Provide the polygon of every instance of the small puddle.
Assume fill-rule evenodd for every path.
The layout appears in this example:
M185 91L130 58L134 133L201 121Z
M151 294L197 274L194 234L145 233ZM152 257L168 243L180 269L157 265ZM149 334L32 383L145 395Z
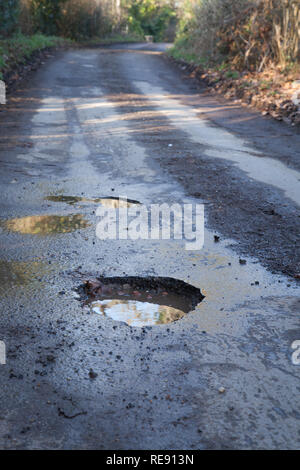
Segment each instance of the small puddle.
M32 283L34 279L38 280L37 279L49 274L54 268L46 264L41 261L10 261L0 260L0 292L6 291L11 292L12 295L16 295L16 291L15 288L24 285Z
M45 235L55 233L65 233L88 227L90 225L86 219L85 220L81 214L74 214L72 215L63 216L53 215L49 215L29 216L21 218L14 218L0 223L7 230L24 234L30 234Z
M91 313L96 313L108 317L114 320L124 322L131 326L138 327L160 325L173 322L180 319L195 308L204 298L199 289L184 282L176 279L152 277L148 278L134 277L128 277L124 278L102 278L86 281L85 285L80 290L83 295L84 303L90 307Z
M117 197L113 197L93 198L93 199L82 197L76 196L56 195L58 196L49 196L44 199L54 202L61 202L73 205L80 203L91 203L100 204L105 207L112 208L116 208L114 209L121 208L130 207L136 205L141 205L138 201L128 199L124 200L120 199Z

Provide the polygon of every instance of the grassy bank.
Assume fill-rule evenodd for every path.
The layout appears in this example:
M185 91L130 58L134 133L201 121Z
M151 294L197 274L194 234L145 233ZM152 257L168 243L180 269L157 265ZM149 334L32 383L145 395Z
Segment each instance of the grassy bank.
M180 20L174 47L169 51L169 55L183 68L204 81L215 91L222 93L226 97L241 101L260 110L265 114L269 114L279 120L284 120L295 125L300 123L300 48L299 24L300 18L299 0L195 0L191 3L187 0L182 3L179 16Z
M3 79L4 75L12 71L18 66L27 62L34 53L49 47L58 47L70 45L87 47L124 43L130 43L141 42L145 39L134 34L123 35L119 34L112 35L104 38L96 37L76 42L71 40L55 36L48 36L41 34L37 34L29 36L19 34L4 40L0 40L0 79Z
M49 47L56 47L72 43L71 41L53 36L46 36L41 34L37 34L30 36L26 36L19 34L8 39L0 40L0 78L3 78L5 74L13 70L15 67L25 63L36 52Z
M176 41L175 45L169 49L168 49L167 53L168 55L176 60L181 60L186 62L190 64L193 64L197 66L204 65L202 66L207 65L207 61L205 58L201 57L194 52L189 46L186 42L185 40L181 39Z

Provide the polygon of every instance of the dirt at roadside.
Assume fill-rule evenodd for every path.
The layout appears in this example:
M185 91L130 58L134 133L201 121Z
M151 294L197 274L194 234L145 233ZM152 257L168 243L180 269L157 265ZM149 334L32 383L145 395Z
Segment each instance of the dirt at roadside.
M52 56L56 48L47 48L35 52L23 63L22 63L5 73L3 79L6 85L6 89L8 94L13 92L20 84L24 79L28 79L31 73L37 70L43 63L47 59Z
M300 127L300 72L283 73L277 68L271 68L260 73L254 72L246 72L242 73L225 71L205 70L201 67L189 63L180 59L175 59L171 57L170 60L175 63L184 71L189 74L191 78L195 78L202 81L209 87L211 92L222 94L228 99L233 99L259 110L264 115L269 115L279 121L283 121L290 125Z

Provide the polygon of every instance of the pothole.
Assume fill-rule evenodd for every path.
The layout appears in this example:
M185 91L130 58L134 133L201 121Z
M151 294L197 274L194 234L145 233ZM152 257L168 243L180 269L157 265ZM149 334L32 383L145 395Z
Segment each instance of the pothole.
M53 195L45 198L47 200L54 202L61 202L73 205L80 203L94 203L103 205L104 207L113 208L118 209L116 208L121 208L130 207L135 205L139 205L141 203L138 201L129 199L123 200L116 197L89 198L81 197L77 196L57 195Z
M199 289L180 280L166 277L112 277L88 280L79 290L84 301L85 305L89 306L91 313L97 314L109 317L114 320L124 322L131 326L138 327L160 325L177 321L194 309L204 298Z
M24 234L32 234L45 235L55 233L63 233L72 232L76 230L85 228L90 225L86 219L85 220L81 214L75 214L71 215L62 216L54 215L42 215L30 216L19 218L10 219L1 223L4 228L10 231L17 232Z

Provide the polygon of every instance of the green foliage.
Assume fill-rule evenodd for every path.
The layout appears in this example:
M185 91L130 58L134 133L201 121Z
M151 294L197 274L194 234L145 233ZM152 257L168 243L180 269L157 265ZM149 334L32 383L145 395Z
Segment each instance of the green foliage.
M39 31L45 34L52 35L57 34L59 29L59 23L61 19L61 9L62 5L67 0L31 0L31 4L30 4L33 21L36 31Z
M201 57L194 52L190 52L189 49L185 49L185 41L183 40L179 46L178 43L177 43L167 51L167 54L177 60L181 59L189 63L191 63L195 65L199 65L206 66L207 64L207 60L205 57Z
M17 27L18 22L19 4L19 0L2 0L0 4L0 36L5 37L9 35L15 31Z
M239 77L239 73L236 71L232 70L228 70L225 74L226 79L227 78L238 79Z
M93 0L66 0L61 12L59 22L59 31L62 36L74 39L78 39L80 40L109 33L111 29L110 21L104 15L101 4L99 4Z
M22 33L29 34L39 32L48 35L59 35L73 39L81 40L97 36L102 37L112 32L114 20L118 25L121 21L121 17L117 22L116 17L116 10L112 7L116 4L111 0L20 0L21 4L20 26Z
M176 15L172 1L146 0L131 0L128 10L128 22L131 30L140 35L148 35L153 36L156 41L163 40L166 32L172 22L175 22Z
M141 38L147 35L153 36L155 40L172 39L175 34L176 16L175 9L176 0L55 0L0 0L0 37L7 37L19 31L26 35L37 33L48 35L59 35L78 40L84 40L96 37L102 38L111 34L129 33Z
M18 34L8 39L0 40L0 78L6 72L7 72L17 65L25 62L34 52L45 48L59 45L66 42L64 39L53 36L45 36L41 34L37 34L27 37L21 34Z

